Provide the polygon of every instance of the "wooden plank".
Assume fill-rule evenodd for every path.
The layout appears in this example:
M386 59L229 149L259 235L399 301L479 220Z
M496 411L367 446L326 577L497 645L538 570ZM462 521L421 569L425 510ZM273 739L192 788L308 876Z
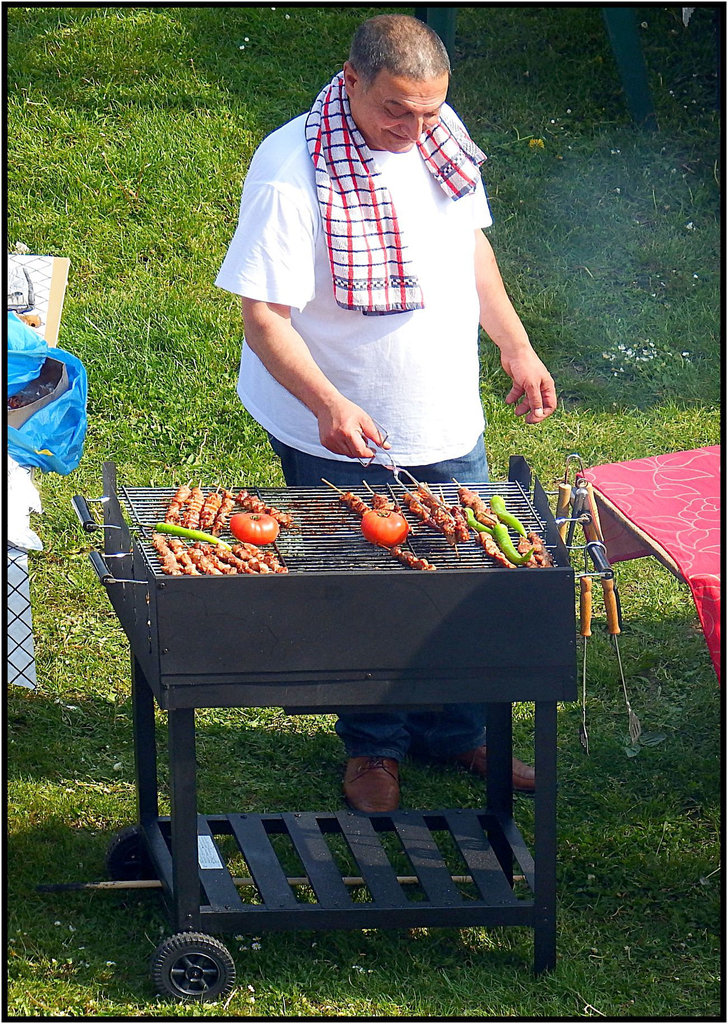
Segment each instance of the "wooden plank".
M46 342L51 346L55 346L57 342L70 264L70 259L61 257L54 257L53 261L45 331Z

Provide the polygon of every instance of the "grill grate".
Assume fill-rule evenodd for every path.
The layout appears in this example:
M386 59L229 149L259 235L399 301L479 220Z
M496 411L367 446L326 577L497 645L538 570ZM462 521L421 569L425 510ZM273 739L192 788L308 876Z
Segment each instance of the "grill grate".
M358 516L342 503L330 488L246 488L249 493L291 515L297 529L281 530L275 546L278 556L290 573L380 571L413 572L384 550L369 543L361 534ZM418 557L427 559L440 570L498 569L474 538L453 548L443 536L421 522L403 504L404 488L394 480L384 491L400 505L412 529L404 545ZM121 486L119 493L130 519L140 532L140 545L151 574L160 577L164 576L150 541L155 523L163 521L168 506L177 488L138 488ZM545 526L530 499L518 481L466 484L487 502L492 494L501 494L510 510L519 518L527 530L537 532L543 539ZM457 488L454 484L433 484L431 489L449 505L458 505ZM353 493L369 504L372 495L364 488L350 488ZM226 530L219 535L222 540L233 541L231 534ZM205 496L216 489L211 487L201 487ZM238 494L242 487L229 489Z

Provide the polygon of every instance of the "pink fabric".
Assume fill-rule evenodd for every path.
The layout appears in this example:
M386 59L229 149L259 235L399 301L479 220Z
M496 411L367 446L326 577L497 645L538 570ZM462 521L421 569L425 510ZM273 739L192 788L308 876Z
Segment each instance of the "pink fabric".
M609 559L612 563L653 554L689 585L717 675L721 677L721 446L711 446L695 450L678 452L596 467L584 473L595 489Z

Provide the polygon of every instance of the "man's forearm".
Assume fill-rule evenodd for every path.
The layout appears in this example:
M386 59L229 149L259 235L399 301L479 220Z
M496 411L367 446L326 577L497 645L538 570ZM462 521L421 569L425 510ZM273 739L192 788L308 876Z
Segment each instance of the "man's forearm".
M368 458L375 454L366 444L366 438L380 441L379 432L368 414L340 393L319 367L304 340L291 324L290 307L244 298L242 304L246 343L276 380L311 411L317 420L322 444L333 452L351 457Z
M299 400L317 417L326 405L335 402L338 392L317 365L304 341L292 326L289 308L242 298L246 343L278 382Z
M492 247L482 231L477 231L475 260L476 274L476 283L480 305L480 324L491 339L501 350L511 350L531 345L527 333L506 292Z
M509 404L514 404L517 415L525 415L528 423L533 424L541 421L553 412L557 404L555 388L553 379L531 345L528 335L506 292L492 248L481 230L476 232L475 257L475 274L480 307L480 324L499 349L502 367L511 380L512 386L505 400Z

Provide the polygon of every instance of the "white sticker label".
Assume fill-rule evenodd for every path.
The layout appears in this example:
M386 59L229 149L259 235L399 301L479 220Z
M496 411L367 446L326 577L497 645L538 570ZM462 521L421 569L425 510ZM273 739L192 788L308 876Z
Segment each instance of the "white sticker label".
M223 868L223 864L218 854L212 838L206 835L198 835L198 861L200 869L219 869Z

